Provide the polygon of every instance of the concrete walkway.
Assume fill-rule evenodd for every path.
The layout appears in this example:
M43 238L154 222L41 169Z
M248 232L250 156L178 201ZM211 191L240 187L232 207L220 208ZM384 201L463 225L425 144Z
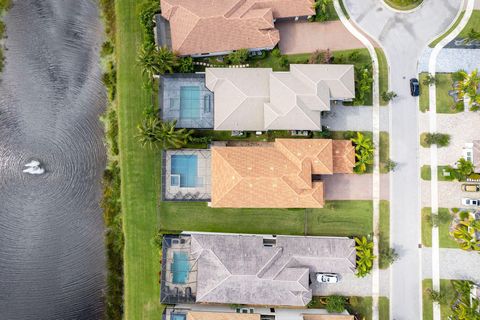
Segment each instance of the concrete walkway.
M316 22L301 22L286 21L275 23L275 27L280 31L280 38L279 47L282 54L293 54L314 52L316 50L325 50L330 49L331 51L364 48L364 45L345 28L341 21L332 21L320 23Z
M390 111L391 116L390 137L391 158L399 163L399 167L391 176L391 217L391 245L402 253L399 261L390 268L391 274L390 317L398 319L418 319L422 313L421 264L421 251L418 246L421 240L420 194L418 153L419 145L419 137L417 121L418 109L418 99L410 96L408 80L416 76L418 59L425 46L436 36L446 30L455 17L460 7L459 0L425 0L422 7L411 13L396 13L386 9L379 0L343 0L352 19L383 46L390 65L390 89L399 95L392 101Z
M438 55L443 48L459 34L468 22L473 10L475 0L468 0L467 8L463 17L457 27L436 45L431 54L429 61L429 73L435 75ZM432 249L431 256L432 280L433 290L440 291L440 268L439 235L439 231L438 227L432 227ZM431 166L431 192L430 194L432 215L438 215L438 174L437 170L438 162L436 145L432 145L430 148ZM429 101L430 109L429 113L430 133L437 133L436 93L436 85L434 84L429 87ZM440 320L441 316L440 304L437 302L433 302L433 320Z
M345 26L355 37L359 39L368 50L372 60L373 78L373 93L372 124L373 142L375 147L380 145L380 104L379 91L379 65L377 55L374 47L370 40L351 23L345 16L338 0L334 0L335 9L341 21ZM379 255L379 237L380 231L379 227L380 207L380 182L379 149L378 147L374 151L374 160L372 180L373 219L373 244L374 242L373 254L378 257ZM378 259L375 259L373 265L371 276L372 276L372 320L379 320L379 314L380 277Z

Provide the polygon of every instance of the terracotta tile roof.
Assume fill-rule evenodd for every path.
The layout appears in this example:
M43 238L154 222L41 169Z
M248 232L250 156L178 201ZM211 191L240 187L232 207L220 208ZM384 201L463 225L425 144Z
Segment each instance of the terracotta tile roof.
M333 140L333 173L353 173L353 168L355 165L355 149L351 142L347 140Z
M230 313L208 312L198 312L190 311L187 315L187 320L260 320L260 314L248 314Z
M212 207L251 208L321 208L324 204L324 184L320 181L312 181L312 175L331 174L338 172L346 173L351 172L353 165L350 152L353 147L350 141L336 142L331 140L319 139L278 139L269 146L243 147L212 147ZM338 155L334 157L334 149ZM334 163L339 160L339 164Z
M244 48L268 48L273 47L278 43L280 38L278 30L274 28L273 20L279 18L314 15L313 0L161 0L162 16L170 22L172 45L172 49L182 55L187 55L228 51Z

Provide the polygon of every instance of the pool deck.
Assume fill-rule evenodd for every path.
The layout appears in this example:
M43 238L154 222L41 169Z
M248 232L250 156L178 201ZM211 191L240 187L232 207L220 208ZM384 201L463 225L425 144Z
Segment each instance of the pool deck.
M160 119L167 121L177 121L176 127L181 128L208 129L213 129L213 113L214 109L213 102L213 93L206 88L205 83L205 74L196 73L190 74L174 74L161 76L159 88L159 99ZM198 105L199 111L191 113L200 115L193 118L189 117L181 117L181 95L182 87L199 87L200 91Z
M162 200L171 201L210 201L211 195L211 155L210 150L204 149L183 149L181 150L168 150L164 152L162 156L163 160L162 175ZM197 187L183 187L171 185L171 179L172 175L171 168L171 161L172 155L197 155Z

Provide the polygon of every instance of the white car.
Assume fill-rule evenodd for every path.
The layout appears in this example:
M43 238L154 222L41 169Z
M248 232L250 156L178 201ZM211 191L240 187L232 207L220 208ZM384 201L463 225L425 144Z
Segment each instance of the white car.
M339 277L337 274L329 273L317 273L316 276L318 282L321 283L335 283L339 282Z
M462 198L462 205L466 206L470 206L479 207L480 205L480 200L476 199L464 198Z

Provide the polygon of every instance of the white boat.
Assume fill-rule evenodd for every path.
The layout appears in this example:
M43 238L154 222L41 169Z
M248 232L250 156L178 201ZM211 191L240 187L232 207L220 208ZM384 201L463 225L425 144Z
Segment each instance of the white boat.
M40 166L40 162L36 160L32 160L32 161L24 165L27 167L38 167Z
M28 167L28 168L23 170L24 174L25 173L36 175L43 174L45 171L45 169L38 166L31 166L33 167Z

